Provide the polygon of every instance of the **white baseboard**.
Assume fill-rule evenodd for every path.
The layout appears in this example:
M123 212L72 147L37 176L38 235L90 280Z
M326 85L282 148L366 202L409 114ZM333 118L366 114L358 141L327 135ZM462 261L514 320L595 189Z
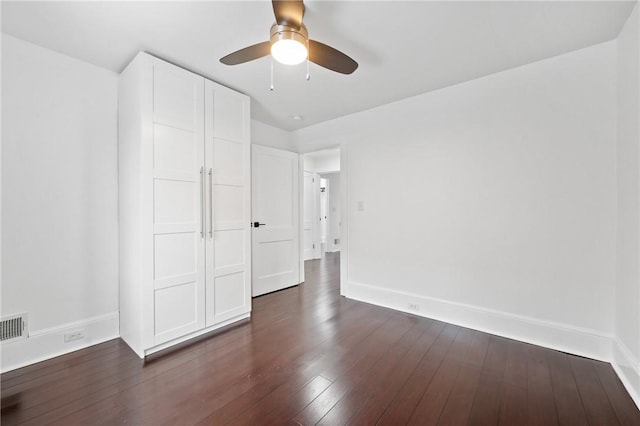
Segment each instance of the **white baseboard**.
M0 367L1 372L6 372L84 348L119 337L119 313L112 313L37 331L30 332L28 338L0 345L1 360ZM84 331L84 339L67 342L63 341L65 333L80 331Z
M613 346L613 355L611 363L617 374L637 406L640 410L640 360L636 359L626 345L616 337Z
M342 288L343 296L381 306L422 316L488 333L607 362L611 362L612 346L612 337L597 331L518 315L475 306L386 289L350 281ZM418 310L408 308L410 304L419 306Z

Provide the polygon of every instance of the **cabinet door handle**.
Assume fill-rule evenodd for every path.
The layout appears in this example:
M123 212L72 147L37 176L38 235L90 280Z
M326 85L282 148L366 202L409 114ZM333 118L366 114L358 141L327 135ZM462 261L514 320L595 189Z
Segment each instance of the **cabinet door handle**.
M204 185L205 187L204 176L204 167L202 166L200 170L200 187L201 209L201 238L204 238L205 234L205 190Z
M210 220L209 237L213 239L213 170L211 167L209 170L209 188L210 192L209 197L210 195L209 202L209 222Z

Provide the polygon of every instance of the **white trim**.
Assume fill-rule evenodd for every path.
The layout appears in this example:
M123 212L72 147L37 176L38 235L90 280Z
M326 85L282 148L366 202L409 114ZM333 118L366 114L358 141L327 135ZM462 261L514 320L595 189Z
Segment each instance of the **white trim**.
M299 274L299 283L303 283L305 280L304 253L304 154L298 154L298 178L299 182L298 189L298 213L299 217L298 226L299 249L298 252Z
M24 340L2 344L2 354L0 368L2 373L59 356L119 337L119 314L115 312L109 314L93 317L78 321L71 322L58 326L29 332L29 337ZM64 334L75 331L84 330L85 338L69 342L64 342Z
M158 345L144 351L144 355L147 356L187 341L194 338L216 330L227 326L250 317L250 312L242 314L225 321L218 323L214 325L183 336ZM145 358L141 354L136 352L136 354L142 358Z
M611 361L612 347L612 337L598 331L556 322L547 321L486 308L387 289L349 281L341 290L346 297L413 314L525 342L562 351L607 362ZM409 310L409 304L419 304L419 311Z
M640 409L640 360L636 359L626 345L616 336L613 340L613 351L611 364L624 386L639 409Z
M346 297L346 289L348 282L348 269L349 265L348 261L349 235L349 217L351 213L351 209L349 189L350 187L348 161L348 143L346 139L342 139L340 146L340 199L340 216L341 220L340 225L340 294Z

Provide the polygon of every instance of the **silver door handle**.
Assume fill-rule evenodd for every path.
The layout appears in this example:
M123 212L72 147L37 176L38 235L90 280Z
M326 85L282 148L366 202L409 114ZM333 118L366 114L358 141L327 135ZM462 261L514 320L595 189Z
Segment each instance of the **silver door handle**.
M204 238L205 234L205 198L204 167L202 166L200 170L200 183L201 189L200 187L201 208L201 238Z
M213 175L213 170L214 169L210 168L209 173L209 187L210 191L209 206L209 218L210 222L209 235L210 238L213 238Z

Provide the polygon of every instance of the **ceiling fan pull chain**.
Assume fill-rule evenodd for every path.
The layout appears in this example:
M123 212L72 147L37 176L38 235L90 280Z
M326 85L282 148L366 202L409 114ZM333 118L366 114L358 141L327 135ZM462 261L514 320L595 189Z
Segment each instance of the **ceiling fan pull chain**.
M273 57L271 57L270 66L270 90L273 91L274 91L273 77Z
M309 64L310 60L309 62L309 58L307 55L307 67L306 80L309 81L310 79Z

